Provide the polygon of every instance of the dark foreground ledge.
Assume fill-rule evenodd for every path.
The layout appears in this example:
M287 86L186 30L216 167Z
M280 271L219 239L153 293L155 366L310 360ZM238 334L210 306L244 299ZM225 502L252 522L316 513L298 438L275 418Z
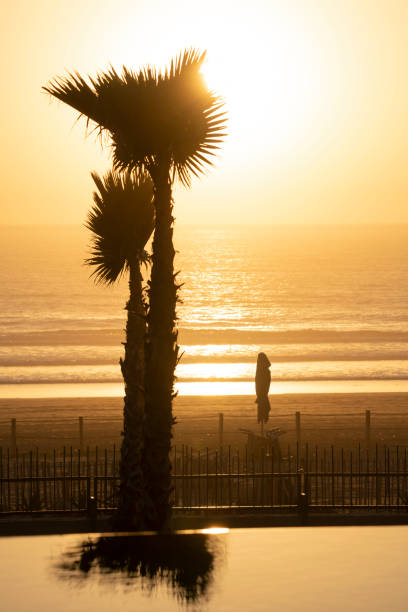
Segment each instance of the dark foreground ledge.
M408 513L404 511L341 511L310 511L306 516L296 511L286 512L249 512L218 510L210 509L208 510L174 511L171 526L172 530L199 529L214 527L239 528L301 526L335 526L378 525L401 525L408 524ZM86 533L104 533L112 531L110 513L98 513L97 519L91 519L84 513L44 512L40 513L21 513L9 514L0 516L0 536L39 535Z

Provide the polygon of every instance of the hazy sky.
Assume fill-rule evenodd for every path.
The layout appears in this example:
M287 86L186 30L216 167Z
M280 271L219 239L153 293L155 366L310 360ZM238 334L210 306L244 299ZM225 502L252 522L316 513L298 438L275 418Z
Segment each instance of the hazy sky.
M289 223L408 222L408 0L247 0L243 2L179 0L16 0L2 3L0 42L1 71L3 76L0 123L1 135L2 223L82 223L91 202L92 183L90 170L102 172L110 166L107 149L103 151L93 136L85 138L85 121L75 124L75 111L41 93L41 86L55 76L74 69L89 75L111 64L136 68L149 62L162 65L187 45L209 50L205 74L209 85L225 97L230 115L229 136L214 169L207 176L193 182L190 192L177 186L175 212L178 223Z

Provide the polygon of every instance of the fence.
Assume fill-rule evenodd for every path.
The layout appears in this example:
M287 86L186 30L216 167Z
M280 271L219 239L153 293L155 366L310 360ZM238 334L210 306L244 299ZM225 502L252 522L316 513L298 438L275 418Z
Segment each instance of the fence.
M408 414L404 412L374 412L366 409L364 412L329 413L311 412L280 413L271 417L268 425L280 426L288 442L302 444L314 442L320 444L328 438L335 445L352 446L359 442L367 446L377 443L408 445ZM62 418L57 416L51 420L46 417L39 416L34 419L15 418L0 420L0 444L14 452L17 447L27 450L34 447L49 449L58 445L72 446L84 451L87 445L108 445L114 442L120 445L122 425L122 418L119 414L116 418L109 417L105 418L88 416L70 417ZM241 425L257 430L253 416L241 415L227 416L221 412L211 418L199 417L192 415L174 427L175 441L179 444L185 442L195 446L219 448L227 444L243 446L244 438L239 432Z
M303 496L310 508L333 508L397 509L406 508L408 503L408 462L407 449L376 446L372 449L363 449L359 446L354 449L311 447L307 445L283 452L276 446L250 453L248 447L235 451L231 448L196 450L186 446L174 447L172 451L172 505L179 509L207 508L254 509L296 508ZM10 450L0 449L0 512L29 512L45 510L58 510L71 511L87 509L91 498L99 509L114 509L118 504L119 464L116 447L109 449L88 449L85 453L71 448L44 454L33 452L11 455Z

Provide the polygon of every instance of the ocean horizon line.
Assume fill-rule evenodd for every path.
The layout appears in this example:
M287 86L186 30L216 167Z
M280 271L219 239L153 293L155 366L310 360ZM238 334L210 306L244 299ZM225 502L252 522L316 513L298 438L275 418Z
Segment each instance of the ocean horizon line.
M33 384L12 384L8 385L0 384L0 400L53 398L57 399L70 398L112 397L124 397L124 383L61 383L51 384L35 383ZM382 393L386 394L397 393L408 394L408 380L393 381L395 380L381 381L376 380L362 381L289 381L272 383L269 396L279 395L314 394L318 395L329 394L359 394ZM218 382L177 382L175 388L179 396L251 396L255 396L254 382Z
M264 223L246 222L248 223L210 223L202 222L198 223L178 222L174 226L182 228L202 228L206 229L214 227L219 228L233 228L258 227L263 228L286 227L326 227L330 228L367 227L401 227L408 226L408 221L396 221L392 222L386 221L362 222L353 222L349 223L345 222L340 223L335 221L323 223L319 222L305 222L301 223L295 222L287 222L285 223L272 221ZM0 228L41 227L68 227L83 228L83 221L67 223L61 222L48 222L12 223L0 223Z
M200 339L205 340L205 344L246 344L250 343L273 344L297 344L304 339L309 343L348 343L352 341L362 343L390 341L408 343L408 330L394 329L369 329L365 328L353 329L313 328L309 327L289 329L256 329L231 327L205 328L179 327L179 343L189 345L198 344ZM118 328L92 327L90 328L28 330L0 332L0 346L17 345L47 345L51 346L59 343L72 346L85 344L90 345L94 342L98 345L102 342L107 346L123 342L124 330ZM69 336L70 342L66 341Z

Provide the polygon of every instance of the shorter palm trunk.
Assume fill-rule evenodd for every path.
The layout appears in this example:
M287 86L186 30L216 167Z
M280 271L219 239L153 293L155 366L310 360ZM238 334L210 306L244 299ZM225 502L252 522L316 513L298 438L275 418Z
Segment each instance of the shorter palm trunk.
M128 312L126 329L125 358L120 360L125 386L123 436L120 463L120 490L119 507L115 520L115 527L122 529L143 529L145 525L144 519L147 502L145 482L142 465L144 441L145 389L145 346L146 324L146 311L143 298L142 279L138 260L130 268L130 277L129 281L130 295L126 308Z

